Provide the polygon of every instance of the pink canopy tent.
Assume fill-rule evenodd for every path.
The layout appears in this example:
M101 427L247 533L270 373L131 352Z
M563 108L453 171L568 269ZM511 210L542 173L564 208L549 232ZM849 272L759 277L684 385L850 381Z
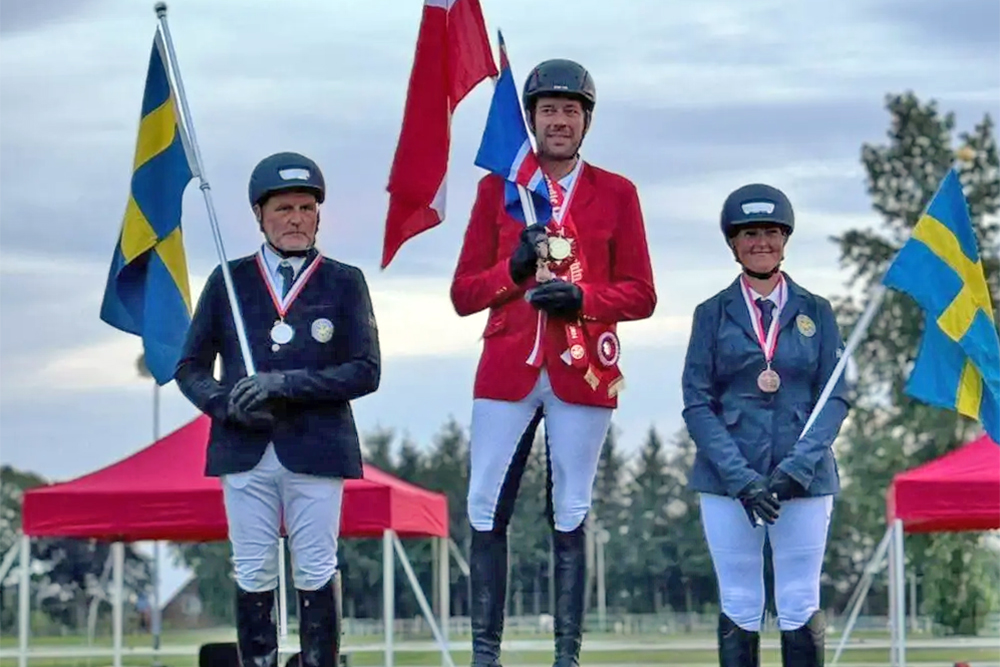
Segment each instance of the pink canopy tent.
M128 457L92 473L66 482L31 489L24 494L19 560L22 564L19 657L22 662L27 659L30 539L36 537L90 538L113 541L115 609L113 664L122 665L122 577L125 542L159 540L183 542L227 540L228 532L220 480L203 475L211 420L203 415ZM397 556L447 661L451 661L442 627L447 628L450 553L464 563L449 540L448 497L413 485L369 465L363 465L363 479L345 480L341 527L341 537L382 537L383 546L383 599L387 662L393 654L394 584L395 563ZM437 540L437 573L441 626L437 623L401 544L400 538L432 538ZM280 628L284 637L286 613L282 608ZM282 567L281 589L285 586ZM283 593L276 598L283 605Z
M54 536L93 538L126 542L143 540L214 541L227 539L227 527L219 479L203 476L210 420L205 415L200 417L136 453L102 469L67 482L31 489L25 493L23 509L23 531L31 537ZM366 464L363 479L345 481L341 534L345 537L381 537L386 529L403 537L447 537L449 533L447 497L413 485Z
M979 531L1000 529L1000 447L987 436L983 436L936 459L894 476L887 497L887 516L890 523L897 519L902 521L905 532L912 533L959 531Z

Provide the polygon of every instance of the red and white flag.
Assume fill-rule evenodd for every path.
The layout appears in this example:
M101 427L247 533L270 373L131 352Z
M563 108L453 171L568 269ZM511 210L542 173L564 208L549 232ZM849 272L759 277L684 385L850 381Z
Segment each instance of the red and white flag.
M390 197L383 244L382 269L388 265L405 241L437 225L444 219L451 117L458 104L479 82L498 75L479 0L425 0L400 135L387 187Z

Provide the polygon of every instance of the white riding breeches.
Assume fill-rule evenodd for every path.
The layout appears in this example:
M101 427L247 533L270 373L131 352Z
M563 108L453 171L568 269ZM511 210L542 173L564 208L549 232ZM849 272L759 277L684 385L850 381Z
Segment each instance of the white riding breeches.
M279 461L270 443L263 457L252 470L223 476L222 481L236 580L240 588L248 592L272 591L278 584L278 564L279 532L283 519L288 537L294 584L297 589L307 591L317 590L329 581L335 572L337 564L337 543L340 527L343 480L289 472Z
M544 418L548 455L554 528L561 532L571 532L581 525L591 507L593 487L601 452L614 409L566 403L553 394L547 373L543 369L533 390L522 400L515 402L476 398L473 405L470 444L470 474L468 498L468 517L473 528L479 532L505 528L510 519L518 486L533 443L535 430L540 420Z
M792 499L781 503L780 516L773 525L752 527L741 502L734 498L700 493L702 521L718 582L722 610L735 624L748 631L759 631L765 604L764 561L763 552L765 531L770 540L773 557L775 602L780 630L794 630L804 625L820 607L820 579L833 503L833 496Z

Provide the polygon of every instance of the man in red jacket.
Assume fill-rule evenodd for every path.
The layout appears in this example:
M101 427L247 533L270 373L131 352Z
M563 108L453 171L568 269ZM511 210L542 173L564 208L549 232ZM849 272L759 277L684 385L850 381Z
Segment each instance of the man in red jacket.
M472 530L471 560L473 655L474 667L499 666L507 569L507 529L521 475L539 422L544 416L549 466L549 500L555 561L555 666L577 666L581 640L585 576L584 521L589 510L600 453L623 382L618 366L620 348L615 323L650 317L657 301L637 190L629 180L581 161L578 150L590 125L596 97L592 77L579 63L554 59L538 65L528 77L522 94L525 110L552 197L553 217L547 223L527 227L504 209L504 179L492 174L481 179L451 289L453 305L461 317L489 308L482 353L475 380L470 452L471 464L468 512Z

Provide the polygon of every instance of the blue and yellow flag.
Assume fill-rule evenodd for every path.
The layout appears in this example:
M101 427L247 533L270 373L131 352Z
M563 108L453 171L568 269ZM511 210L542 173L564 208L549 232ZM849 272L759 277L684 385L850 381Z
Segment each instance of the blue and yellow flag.
M159 385L172 380L191 318L191 299L181 225L182 201L185 188L194 176L185 146L186 141L168 71L163 41L157 29L151 54L143 100L129 196L118 242L112 262L101 309L101 320L121 330L142 337L146 364Z
M887 271L882 283L912 297L925 313L925 332L906 390L910 396L926 403L953 410L979 421L993 440L1000 443L1000 344L992 303L967 205L957 173L953 169L948 173L906 242Z

